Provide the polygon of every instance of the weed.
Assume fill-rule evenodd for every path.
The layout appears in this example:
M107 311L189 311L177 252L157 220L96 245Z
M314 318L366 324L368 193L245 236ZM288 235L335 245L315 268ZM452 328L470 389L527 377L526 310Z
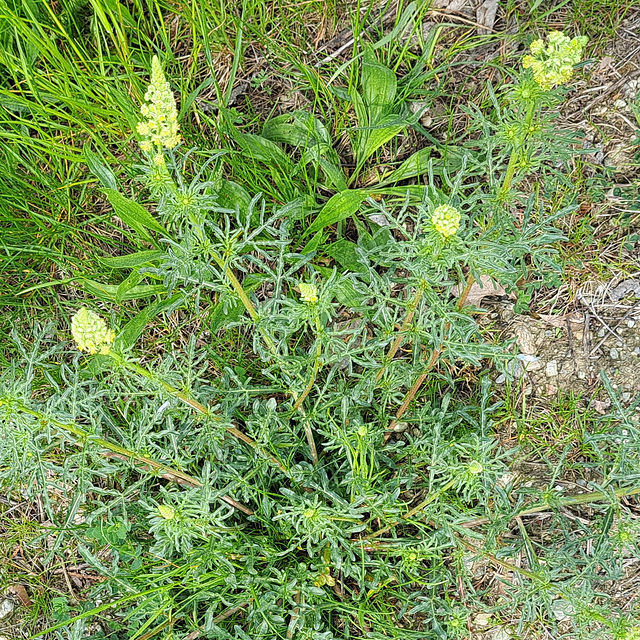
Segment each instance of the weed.
M37 634L140 638L382 638L467 637L478 611L519 619L518 635L541 622L557 635L626 637L638 622L604 594L604 584L625 572L620 552L636 555L634 522L619 500L636 494L638 423L618 405L595 429L573 399L553 410L564 418L553 435L561 462L550 460L552 475L536 486L509 476L507 463L517 454L499 444L493 422L502 418L485 375L467 395L457 391L459 371L491 364L508 372L509 357L499 345L485 344L466 300L472 285L488 275L517 295L523 309L535 288L559 280L558 225L577 205L561 195L574 140L553 125L554 108L564 95L538 73L513 71L514 82L498 91L489 86L487 109L468 107L469 134L453 143L426 139L414 153L399 152L405 131L419 132L419 117L406 104L425 82L435 78L430 47L417 59L394 36L415 31L422 9L411 3L398 13L393 40L371 38L331 80L301 64L294 73L314 95L313 109L274 114L258 129L229 104L233 83L216 85L217 112L201 119L220 135L222 149L200 152L177 143L203 136L194 123L179 119L172 92L180 85L183 103L193 103L203 83L191 90L197 73L166 83L159 58L153 58L153 85L140 118L132 105L145 95L140 78L128 53L144 46L149 28L168 38L157 2L138 31L115 26L121 3L91 3L99 30L97 49L108 43L117 61L86 56L63 29L62 41L83 65L124 69L99 110L97 100L81 103L87 147L56 141L57 125L69 136L79 106L70 87L63 107L47 105L38 86L30 87L28 122L9 122L14 131L43 119L33 143L16 136L13 173L25 176L15 191L31 202L33 185L46 179L44 155L50 138L53 167L66 171L68 162L84 177L61 191L72 209L98 185L110 205L110 240L90 229L78 234L70 211L59 222L63 243L44 236L63 266L77 265L67 281L83 287L86 305L68 302L73 318L12 333L0 389L0 471L5 485L24 488L26 500L39 500L54 530L41 562L47 567L64 548L73 549L105 580L85 592L81 604L59 593L48 603L49 625ZM207 9L216 21L271 26L273 5L248 1L233 10L224 3L197 3L182 12L203 27ZM589 493L564 495L555 482L569 454L584 455L591 472ZM231 38L225 29L196 28L193 49L203 46L211 70L210 44L234 47L232 79L243 61L243 30ZM122 176L107 141L136 136L142 153L134 175ZM53 80L62 85L71 78L86 98L92 76L55 57L67 74ZM294 21L283 25L279 56L291 56L289 42L304 38L304 27ZM6 215L19 246L38 233ZM57 56L40 21L36 36L41 56ZM537 426L525 412L520 425L522 438L538 438ZM589 504L589 522L567 518L568 510ZM18 75L15 55L9 47L5 66ZM89 255L115 253L87 262L79 258L78 245ZM66 493L66 501L52 500L52 485ZM499 571L500 592L485 584ZM33 163L23 163L24 148L34 148ZM7 19L25 29L15 7ZM130 304L131 316L106 311ZM554 81L566 81L571 70L566 64ZM494 568L478 575L478 562ZM169 318L186 326L169 330Z

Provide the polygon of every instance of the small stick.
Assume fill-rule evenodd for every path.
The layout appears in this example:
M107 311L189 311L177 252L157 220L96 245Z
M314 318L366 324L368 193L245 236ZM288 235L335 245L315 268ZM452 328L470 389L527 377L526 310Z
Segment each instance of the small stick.
M405 413L430 371L435 365L443 349L439 348L433 351L431 357L424 370L405 397L403 403L397 412L389 427L385 433L383 442L386 443L391 435L397 423ZM464 307L465 304L475 280L472 274L469 273L465 287L455 307L459 310ZM449 332L450 323L446 323L445 334Z

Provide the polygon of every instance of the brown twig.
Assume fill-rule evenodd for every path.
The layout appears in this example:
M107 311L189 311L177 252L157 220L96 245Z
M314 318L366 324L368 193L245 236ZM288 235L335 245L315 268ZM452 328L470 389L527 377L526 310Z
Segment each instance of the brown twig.
M431 370L435 365L442 352L442 347L434 349L428 362L423 372L419 377L406 395L402 404L384 435L384 442L386 443L393 432L395 427L406 411ZM465 287L460 296L456 305L456 309L460 310L465 304L475 280L472 274L469 273ZM450 328L450 322L445 325L445 336Z
M416 293L408 308L408 313L392 345L386 355L385 362L378 372L376 379L376 384L379 382L387 366L392 360L404 340L405 334L409 328L424 292L421 286Z

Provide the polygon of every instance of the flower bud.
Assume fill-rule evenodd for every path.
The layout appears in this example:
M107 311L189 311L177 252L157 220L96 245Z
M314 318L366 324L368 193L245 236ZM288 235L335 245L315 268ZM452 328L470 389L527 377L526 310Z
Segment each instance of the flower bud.
M85 307L82 307L75 315L72 319L71 328L71 332L79 350L94 355L99 353L103 355L108 354L115 339L115 334L113 330L108 328L104 320L99 316Z
M431 221L435 229L446 239L454 235L459 228L461 220L461 214L457 209L450 205L439 205L433 212L431 219Z
M175 516L175 509L171 505L162 504L158 505L158 510L161 516L166 520L172 520Z
M298 286L300 292L301 300L306 303L311 304L317 302L318 298L317 292L317 288L314 284L300 283Z

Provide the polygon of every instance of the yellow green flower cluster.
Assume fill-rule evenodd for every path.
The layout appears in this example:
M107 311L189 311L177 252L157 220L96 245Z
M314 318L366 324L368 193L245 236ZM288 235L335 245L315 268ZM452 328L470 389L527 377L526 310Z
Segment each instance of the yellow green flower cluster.
M299 283L298 287L300 292L301 300L306 303L310 304L314 303L318 301L317 289L316 285L304 283Z
M83 306L75 315L72 319L71 328L71 332L79 350L94 355L99 353L103 355L108 354L115 339L115 334L113 330L108 328L104 320L98 315Z
M181 138L178 132L179 126L177 121L178 115L174 96L166 79L157 56L153 56L151 81L144 99L149 103L141 106L141 113L146 120L137 124L137 131L144 139L139 143L142 150L149 153L155 150L172 149L180 143Z
M523 65L525 69L531 68L536 82L546 92L555 86L568 82L572 75L574 66L581 60L584 47L589 39L584 36L570 38L559 31L553 31L548 34L546 45L543 39L535 40L530 46L531 55L523 57Z
M445 239L455 235L455 234L459 228L461 220L461 214L456 208L450 205L439 205L433 212L431 219L431 221L434 227Z

